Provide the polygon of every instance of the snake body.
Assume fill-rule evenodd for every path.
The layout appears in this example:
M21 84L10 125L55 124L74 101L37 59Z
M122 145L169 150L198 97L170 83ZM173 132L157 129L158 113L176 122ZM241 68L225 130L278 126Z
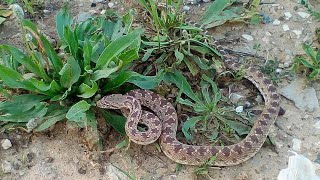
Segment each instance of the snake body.
M177 140L176 135L178 123L178 119L176 111L172 104L167 100L154 92L146 90L132 90L125 95L117 94L106 96L97 102L97 106L101 108L122 109L127 118L126 131L130 139L140 144L147 144L155 141L160 136L160 145L165 155L174 161L181 164L194 165L202 165L208 162L210 158L215 157L215 160L209 165L214 166L230 166L239 164L253 157L260 149L264 143L271 127L274 123L278 114L280 98L276 91L276 89L271 80L264 75L261 71L254 67L246 65L244 66L241 65L238 58L228 55L222 48L217 47L221 54L227 67L235 72L243 68L246 70L244 77L253 83L259 90L263 96L265 101L265 106L262 112L257 118L249 134L241 141L235 144L227 146L200 146L184 144ZM148 124L149 128L146 132L140 132L137 128L141 116L145 116L141 119L154 119ZM150 109L156 114L148 113L141 111L141 105ZM152 139L148 142L144 140Z

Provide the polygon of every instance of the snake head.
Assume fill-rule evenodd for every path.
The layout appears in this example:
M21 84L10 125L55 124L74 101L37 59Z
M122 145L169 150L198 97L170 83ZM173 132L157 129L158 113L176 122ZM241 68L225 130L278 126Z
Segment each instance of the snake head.
M101 99L96 102L97 107L101 108L110 109L119 109L123 107L125 103L125 99L126 99L124 95L120 94L114 94L106 96L105 96Z

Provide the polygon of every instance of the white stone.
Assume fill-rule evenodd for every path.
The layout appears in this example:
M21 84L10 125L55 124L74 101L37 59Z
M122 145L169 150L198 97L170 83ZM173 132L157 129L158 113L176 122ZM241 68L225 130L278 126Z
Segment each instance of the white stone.
M273 22L273 25L280 25L281 21L280 21L277 19L276 18Z
M276 69L276 73L281 73L282 71L282 69L278 69L280 68Z
M185 11L189 11L191 8L188 6L183 6L183 10Z
M9 139L5 139L1 141L1 145L4 150L8 149L13 146L12 145L12 144L10 140Z
M292 16L291 12L285 12L284 14L287 20L289 20Z
M316 129L320 129L320 121L318 121L318 122L314 124L314 126Z
M101 11L100 14L102 15L106 13L106 10L105 9Z
M298 139L294 138L292 140L292 149L295 151L300 152L301 151L301 147L302 141Z
M300 30L293 30L293 33L295 33L298 39L299 37L300 39L300 37L302 33L302 31Z
M268 31L267 30L265 34L268 36L272 36L272 34Z
M310 17L310 14L305 12L297 12L298 15L303 18L306 19Z
M243 106L239 106L234 110L238 113L239 113L243 112L243 108L244 110Z
M245 34L243 34L242 37L248 41L253 41L254 39L251 35Z
M286 24L285 24L282 26L284 31L289 31L290 29L288 25Z
M109 8L114 8L114 3L113 2L109 2L108 5Z

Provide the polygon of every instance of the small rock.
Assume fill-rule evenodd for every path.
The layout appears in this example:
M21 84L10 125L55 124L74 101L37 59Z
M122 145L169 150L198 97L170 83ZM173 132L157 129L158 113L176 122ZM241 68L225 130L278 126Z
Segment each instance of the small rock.
M265 34L268 36L272 36L272 34L268 31L267 30Z
M101 11L100 14L102 15L106 13L106 10L105 9Z
M319 121L313 125L316 129L320 129L320 121Z
M283 67L286 68L290 67L290 62L287 61L283 63Z
M256 102L260 104L264 103L263 102L263 97L261 95L257 95L255 99Z
M289 12L285 12L284 14L287 20L289 20L292 16L293 15Z
M240 95L235 93L232 93L229 95L229 100L230 98L231 102L235 103L239 101L239 100L243 98L244 97Z
M77 16L76 18L76 22L79 22L77 23L85 21L93 16L89 13L87 12L80 12Z
M115 4L113 2L109 2L108 5L109 8L114 8Z
M286 24L285 24L282 26L284 31L289 31L290 29L288 25Z
M213 0L201 0L206 3L211 1Z
M253 41L254 39L251 35L245 34L243 34L242 37L247 40L249 41Z
M10 140L9 139L5 139L1 141L1 145L4 150L8 149L12 147L12 144Z
M51 11L44 9L43 12L45 14L50 14L51 12Z
M281 73L282 71L282 69L278 68L276 69L276 73Z
M297 38L300 38L300 36L302 33L302 31L300 30L293 30L293 34L294 32L297 36Z
M244 112L243 111L244 107L243 106L240 106L236 107L235 111L238 113Z
M287 98L293 101L294 101L296 107L302 111L313 112L318 109L319 109L319 104L315 89L312 87L308 87L307 84L306 80L301 78L298 78L290 83L290 84L280 89L279 92L281 94Z
M275 26L280 25L281 21L280 21L277 19L276 18L273 22L273 26L274 24Z
M4 161L1 165L1 166L3 173L8 174L13 172L14 171L13 164L13 163L8 161Z
M310 14L305 12L297 12L298 15L303 18L306 19L310 17Z
M188 6L183 6L183 10L185 11L189 11L191 8Z
M294 138L292 140L292 145L293 143L292 148L293 150L297 152L300 152L301 150L302 141L298 139Z

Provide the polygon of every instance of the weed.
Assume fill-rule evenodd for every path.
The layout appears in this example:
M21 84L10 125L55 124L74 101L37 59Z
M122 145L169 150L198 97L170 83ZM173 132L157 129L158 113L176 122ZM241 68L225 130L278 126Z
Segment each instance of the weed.
M320 21L320 12L318 9L318 11L314 9L314 7L310 4L309 0L300 0L300 3L306 7L311 14L316 20Z
M95 19L90 19L78 24L74 24L68 12L67 6L57 14L57 29L61 46L55 48L49 41L37 28L31 21L21 18L21 24L24 33L23 40L26 46L27 51L26 53L10 45L0 45L0 78L2 81L3 89L20 89L25 90L23 94L11 97L11 101L5 101L0 103L0 107L3 114L0 117L0 122L5 122L2 126L9 126L14 125L26 127L27 123L29 130L42 131L48 128L57 122L65 119L77 123L80 127L89 126L96 129L96 122L93 109L95 101L106 85L112 79L112 86L107 86L106 91L120 86L126 82L130 81L134 84L140 85L141 81L135 81L138 73L131 72L136 76L131 76L120 80L116 78L123 72L131 73L123 67L138 58L138 53L140 45L140 36L141 30L130 31L131 23L128 13L125 17L119 17L114 21L106 21L103 17ZM61 52L56 51L61 48Z
M294 70L298 70L301 65L305 68L310 71L307 76L309 80L314 80L319 78L320 70L320 49L319 47L317 52L310 46L312 45L306 44L304 42L303 47L304 52L305 50L306 56L298 56L294 58L294 62L293 68Z

